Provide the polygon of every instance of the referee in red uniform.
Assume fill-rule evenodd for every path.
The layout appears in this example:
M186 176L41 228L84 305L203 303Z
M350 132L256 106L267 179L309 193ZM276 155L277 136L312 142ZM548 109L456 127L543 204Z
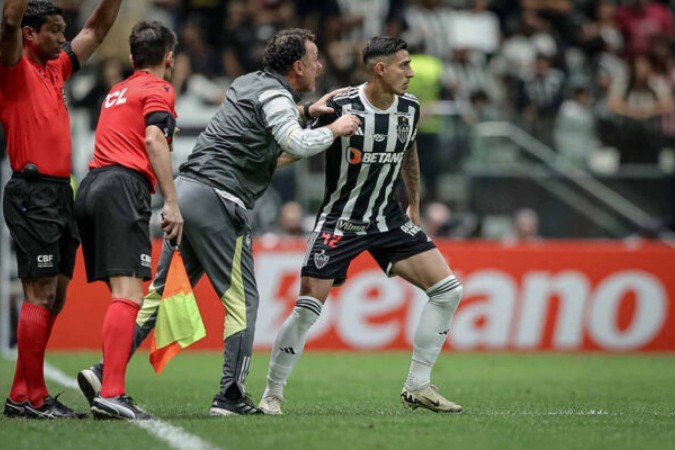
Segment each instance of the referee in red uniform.
M183 224L173 180L169 146L175 129L174 90L169 82L174 66L173 50L177 41L173 32L158 22L140 22L134 26L129 39L131 58L135 71L129 78L113 86L103 103L96 134L93 160L90 164L90 171L81 184L75 203L75 214L81 235L88 281L106 281L111 291L111 300L104 319L102 333L105 370L100 393L90 392L91 410L95 418L116 418L136 420L145 420L153 418L135 405L125 392L125 373L132 346L136 317L143 302L143 281L151 278L151 244L149 230L151 194L158 182L163 195L162 228L168 239L180 243Z
M73 214L73 192L70 185L71 165L71 141L69 116L63 93L64 83L92 54L105 37L118 14L121 0L102 0L72 42L66 44L64 32L66 26L61 10L47 1L4 0L0 45L0 120L5 129L11 166L13 174L4 191L3 209L5 220L16 245L19 276L22 280L24 299L17 328L18 356L13 384L4 409L4 416L44 419L83 418L83 414L74 412L49 394L45 384L43 370L45 349L56 317L64 305L67 286L72 277L79 238Z

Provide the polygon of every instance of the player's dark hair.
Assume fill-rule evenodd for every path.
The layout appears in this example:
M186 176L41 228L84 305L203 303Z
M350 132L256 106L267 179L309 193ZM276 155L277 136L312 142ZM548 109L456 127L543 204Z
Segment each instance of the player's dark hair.
M158 21L141 21L133 27L129 40L130 51L134 62L135 69L156 66L162 63L164 57L167 52L173 51L177 43L177 38L173 31Z
M262 62L264 67L281 74L286 74L291 68L294 62L303 58L306 53L305 43L308 41L315 42L315 35L310 31L306 29L293 28L280 31L268 43L265 49Z
M377 36L370 39L367 43L362 52L362 57L364 64L368 64L370 60L377 57L386 56L384 57L390 56L402 50L407 50L408 46L407 42L401 39L392 37L382 36Z
M62 9L57 7L50 2L45 0L31 0L27 3L27 7L21 22L21 27L29 26L38 31L40 30L43 24L47 22L49 16L58 15L63 15Z

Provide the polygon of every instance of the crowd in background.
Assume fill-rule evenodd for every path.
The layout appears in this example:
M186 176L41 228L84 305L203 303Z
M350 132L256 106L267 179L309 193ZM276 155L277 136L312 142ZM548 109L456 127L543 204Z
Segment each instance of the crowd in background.
M91 110L91 128L95 127L98 109L109 88L130 72L126 40L131 24L140 19L156 19L172 26L180 39L173 82L178 95L179 123L200 124L203 110L220 104L231 79L261 67L261 53L267 40L282 28L298 26L315 30L325 67L316 94L338 87L364 82L365 77L359 54L365 40L379 34L399 36L408 41L416 75L408 89L421 100L424 112L418 135L426 210L439 216L438 179L443 173L461 170L464 162L477 154L471 139L471 125L490 120L510 120L556 151L559 158L585 169L598 149L613 149L619 168L634 165L662 167L675 146L675 113L672 106L675 87L675 28L673 17L675 2L647 0L168 0L126 2L114 29L99 51L96 81L71 93L72 105ZM65 10L70 32L76 32L94 2L90 0L55 0ZM446 225L455 221L454 236L472 236L472 218L447 218Z

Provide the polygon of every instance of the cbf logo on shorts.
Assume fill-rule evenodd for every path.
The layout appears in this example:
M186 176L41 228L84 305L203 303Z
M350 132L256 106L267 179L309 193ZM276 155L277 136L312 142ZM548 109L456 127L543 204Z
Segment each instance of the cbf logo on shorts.
M54 267L54 255L52 254L47 254L43 255L38 255L37 258L37 268L50 268Z
M142 267L146 267L151 268L152 263L152 259L150 255L146 254L142 254L140 255L141 265Z
M321 250L323 251L320 253L315 253L314 256L314 263L317 269L321 269L325 267L327 264L330 258L330 256L325 254L325 250Z

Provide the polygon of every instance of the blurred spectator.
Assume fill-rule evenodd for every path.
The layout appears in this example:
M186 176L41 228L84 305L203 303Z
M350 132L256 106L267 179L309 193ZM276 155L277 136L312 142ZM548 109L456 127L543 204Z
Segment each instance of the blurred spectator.
M626 0L625 4L619 7L616 13L616 21L626 41L625 50L625 56L632 57L647 53L651 42L654 37L661 35L665 36L672 43L675 36L675 27L672 14L665 5L648 0Z
M479 90L472 93L470 97L471 113L465 116L465 120L470 124L474 124L489 121L499 120L503 118L498 107L492 102L486 92L481 90Z
M227 77L233 79L245 73L251 72L262 68L261 61L266 42L280 30L287 27L291 19L293 5L290 1L278 0L231 0L227 6L227 21L225 25L225 31L221 37L221 43L223 47L223 63Z
M584 19L583 15L579 12L578 8L574 8L575 4L574 0L521 0L520 5L524 12L532 11L547 22L551 27L549 31L553 33L560 42L562 47L567 47L577 44L577 36L579 28Z
M219 55L213 46L206 41L202 25L195 21L187 21L180 31L180 36L181 54L186 55L189 59L190 65L192 72L201 74L208 78L212 79L223 74L222 66L219 60Z
M565 101L560 108L556 118L554 132L554 139L559 156L564 160L580 168L587 168L588 157L592 151L598 147L598 142L589 92L585 87L576 87L573 92L571 98Z
M669 47L667 39L662 37L654 40L651 47L650 54L650 59L653 63L655 73L662 77L669 88L671 93L671 103L675 98L675 47ZM664 113L661 122L661 129L664 140L663 145L675 151L675 105L673 105L669 112Z
M518 31L514 35L507 38L503 43L500 51L493 63L493 69L502 76L516 78L530 75L537 55L543 55L552 60L558 53L558 45L549 30L549 24L545 21L534 11L523 11L520 18Z
M304 232L303 228L304 210L298 202L292 201L283 204L280 209L277 224L277 234L284 236L303 236Z
M536 137L549 146L553 147L552 131L554 122L558 109L562 102L565 84L565 76L561 71L552 67L550 58L543 54L538 54L535 60L533 73L522 77L519 81L515 101L524 127Z
M422 220L423 220L424 229L428 236L432 238L443 236L448 236L450 229L451 211L445 204L438 202L432 202L425 207Z
M592 19L582 25L580 32L579 41L589 54L600 52L608 51L615 53L622 51L624 44L624 40L622 35L615 20L616 7L612 0L597 0L593 6L591 14Z
M536 241L540 239L539 230L539 218L537 213L533 209L527 208L521 208L514 213L514 221L513 225L514 233L514 239L518 241Z
M296 6L296 14L300 22L298 26L316 31L318 47L322 48L329 43L339 41L342 24L339 5L337 0L324 0L320 1L312 0L295 0Z
M227 6L227 19L222 39L223 51L223 63L226 75L230 80L246 73L254 71L261 68L262 52L262 48L255 35L248 12L246 1L242 0L230 0Z
M668 86L663 79L654 74L650 62L646 56L636 56L631 63L629 77L616 80L611 87L608 102L610 110L616 117L616 140L615 144L619 151L621 164L655 164L658 160L660 123L659 119L662 114L670 112L672 105L671 93Z
M91 130L95 130L98 122L101 106L112 86L122 81L126 76L125 72L128 68L119 58L113 57L101 60L98 64L96 82L85 96L80 99L73 102L73 106L85 108L89 114L90 126Z
M460 239L468 238L476 235L478 223L474 214L453 214L449 207L443 203L437 202L431 202L425 206L422 219L425 232L432 238L439 237L450 237Z
M494 145L494 142L488 139L481 139L477 137L473 127L483 122L494 121L503 119L500 109L493 103L484 91L479 90L473 93L470 98L470 111L463 116L463 119L469 128L470 152L466 161L474 166L484 167L496 161L503 161L509 157L504 154L513 152L504 152L505 148L503 145ZM499 155L494 154L499 151Z
M416 96L420 102L421 108L421 117L418 126L417 142L419 150L419 159L422 176L423 196L428 199L435 199L438 175L443 167L445 158L452 158L453 155L442 155L439 135L442 131L444 118L431 109L441 98L443 64L440 59L432 55L420 53L411 54L411 66L415 73L414 77L409 81L408 92Z
M199 24L205 34L205 38L207 43L215 48L221 43L222 31L225 21L225 17L227 1L219 0L180 0L180 4L178 8L179 12L178 16L182 19L178 24L179 29L186 22L193 22Z
M218 84L216 78L222 75L222 67L216 51L206 40L200 24L195 21L188 21L180 31L180 51L176 56L172 83L176 92L180 95L186 93L194 97L204 104L213 106L218 105L223 101L225 93L225 86Z
M453 99L457 100L468 101L471 95L478 91L482 91L486 93L492 101L497 102L504 97L491 73L485 66L485 60L480 53L471 53L467 48L457 47L452 50L450 61L444 66L443 73L443 84L445 89Z
M360 46L373 36L384 35L398 36L402 27L402 15L400 11L403 2L388 0L337 0L340 16L340 23L341 39L352 42Z
M172 29L178 28L176 19L177 17L179 0L151 0L149 3L149 8L147 13L145 19L151 21L155 20L161 22Z
M490 102L503 96L489 70L485 67L483 55L479 52L469 52L466 48L457 47L452 50L451 60L444 66L443 75L443 84L446 97L451 98L456 106L454 114L445 117L442 136L442 145L445 150L438 169L457 171L470 152L471 135L467 124L473 122L473 113L469 103L471 96L476 92L482 92L490 97Z
M62 9L62 15L66 23L70 25L66 27L64 34L67 41L70 42L80 30L83 24L81 23L82 9L82 0L57 0L52 2L58 7Z
M419 4L411 4L405 11L405 19L407 26L407 30L403 33L403 37L411 46L424 48L426 53L441 59L445 59L449 57L449 53L452 48L452 44L450 31L452 27L452 18L453 12L452 8L445 6L442 0L420 0Z
M489 10L490 0L472 0L471 5L468 9L455 11L451 16L450 39L454 48L461 48L473 51L477 51L482 54L491 55L497 51L500 41L500 31L498 18L495 13Z
M627 66L621 55L623 51L624 39L614 19L616 8L612 0L598 0L594 7L594 13L595 23L590 24L584 32L587 33L588 43L587 50L594 53L590 64L592 72L592 91L595 101L593 109L597 127L597 133L600 140L606 145L614 147L616 142L615 124L613 115L610 110L608 103L608 99L610 88L614 82L627 76Z
M320 56L324 57L324 72L321 77L317 80L319 89L315 94L319 92L327 92L345 86L353 86L364 82L361 66L360 52L361 48L353 43L348 41L335 40L327 44L325 54Z

